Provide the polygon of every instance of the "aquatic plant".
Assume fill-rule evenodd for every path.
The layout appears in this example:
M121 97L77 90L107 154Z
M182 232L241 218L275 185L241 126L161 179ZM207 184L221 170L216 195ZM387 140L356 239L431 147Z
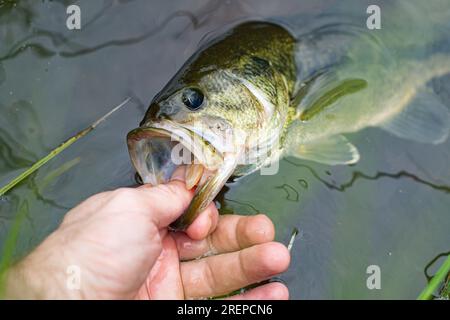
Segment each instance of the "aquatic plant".
M12 180L0 189L0 196L4 195L10 190L23 181L33 173L64 150L77 141L88 134L111 115L118 110L127 103L129 102L130 98L127 98L121 103L105 115L96 121L88 127L79 132L75 135L71 137L60 145L54 149L48 154L36 162L28 169Z
M437 291L439 287L446 278L447 276L447 280L442 291L443 291L441 295L449 295L448 279L448 275L450 272L450 255L448 255L446 259L434 276L431 279L428 284L423 290L419 296L417 300L429 300L434 298L433 294Z

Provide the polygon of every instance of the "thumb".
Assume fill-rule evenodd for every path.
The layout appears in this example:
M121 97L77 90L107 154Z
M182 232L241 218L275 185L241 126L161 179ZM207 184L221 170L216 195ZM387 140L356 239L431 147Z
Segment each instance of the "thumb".
M175 171L169 183L154 186L148 185L143 185L137 189L147 198L150 209L151 217L158 228L163 228L168 226L184 213L191 201L194 194L193 190L186 189L185 178L185 170L184 166L180 166Z

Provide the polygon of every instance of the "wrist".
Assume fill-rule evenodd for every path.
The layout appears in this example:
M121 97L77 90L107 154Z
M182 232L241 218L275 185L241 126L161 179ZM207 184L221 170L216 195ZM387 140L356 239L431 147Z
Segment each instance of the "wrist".
M4 285L2 298L7 299L34 299L80 299L81 295L79 290L72 290L67 284L66 268L62 259L54 259L53 254L58 251L56 248L48 248L47 240L33 252L22 260L5 271L2 281Z
M29 278L30 278L29 273L26 269L22 267L22 262L10 267L1 275L2 279L2 299L12 300L21 299L39 299L37 287L36 283L32 282Z

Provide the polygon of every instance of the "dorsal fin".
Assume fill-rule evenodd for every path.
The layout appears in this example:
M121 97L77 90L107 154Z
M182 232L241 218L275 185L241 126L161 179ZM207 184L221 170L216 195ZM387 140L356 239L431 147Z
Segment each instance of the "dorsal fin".
M200 40L197 46L198 49L200 49L208 45L214 40L216 40L221 33L218 31L220 30L214 30L207 32ZM224 30L222 30L219 31L223 31Z

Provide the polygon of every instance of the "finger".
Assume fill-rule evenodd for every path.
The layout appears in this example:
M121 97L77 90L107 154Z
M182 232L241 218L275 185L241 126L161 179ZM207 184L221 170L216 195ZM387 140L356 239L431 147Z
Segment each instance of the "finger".
M176 242L179 253L182 260L190 260L205 255L209 255L236 251L258 244L273 241L275 234L274 226L270 219L264 215L261 214L253 216L225 215L219 217L219 221L215 232L205 239L201 240L194 240L190 233L188 237L183 233L174 233L173 236Z
M164 238L162 243L163 249L158 259L151 269L150 273L141 289L140 289L136 299L149 299L154 300L163 299L168 300L183 299L184 295L179 266L179 259L175 243L170 234L167 234Z
M252 289L240 294L228 298L225 300L289 300L289 291L287 287L283 284L278 282L272 282Z
M193 190L187 190L184 181L184 166L182 166L177 168L172 176L171 181L165 184L161 184L156 186L144 185L135 190L138 190L142 199L149 208L149 211L156 225L161 228L166 227L178 218L187 208L193 197Z
M208 207L202 212L201 212L191 225L187 228L186 233L191 239L195 240L199 240L204 239L215 230L216 227L219 220L219 214L217 208L213 202L208 205Z
M186 298L210 297L223 295L252 284L260 282L269 278L286 270L290 261L289 253L286 247L279 243L271 242L258 245L235 252L208 257L203 259L181 263L181 273Z

